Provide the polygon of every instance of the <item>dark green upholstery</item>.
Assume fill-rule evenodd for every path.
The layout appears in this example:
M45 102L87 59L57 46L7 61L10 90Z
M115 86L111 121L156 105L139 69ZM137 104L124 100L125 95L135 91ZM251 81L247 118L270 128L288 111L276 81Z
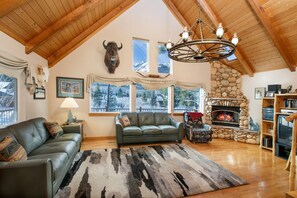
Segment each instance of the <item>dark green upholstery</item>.
M142 113L138 113L138 120L139 126L154 125L155 123L154 118L154 114L151 112L140 112Z
M118 147L124 144L137 143L148 143L166 141L174 141L181 142L183 137L183 126L181 122L178 122L166 113L140 112L142 113L130 112L124 112L115 117L116 129L116 135ZM130 120L132 126L128 127L123 127L118 118L124 115L127 115Z
M0 130L0 141L6 136L10 136L17 140L25 149L28 156L28 160L15 162L0 162L0 197L53 197L57 191L62 181L73 161L73 160L80 148L82 139L79 131L71 131L74 133L66 133L54 140L49 134L43 124L46 120L43 118L36 118L12 125Z
M124 112L120 115L122 116L127 115L130 121L130 125L133 126L138 126L138 114L135 112Z

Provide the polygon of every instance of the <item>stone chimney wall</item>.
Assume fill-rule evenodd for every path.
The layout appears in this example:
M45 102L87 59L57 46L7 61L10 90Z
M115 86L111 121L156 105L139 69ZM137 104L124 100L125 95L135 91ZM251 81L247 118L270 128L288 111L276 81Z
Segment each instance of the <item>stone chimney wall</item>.
M249 126L249 111L248 101L246 97L241 91L241 75L238 71L227 66L219 62L214 62L216 63L211 63L211 91L208 95L205 100L205 122L210 125L212 124L211 117L211 111L212 105L229 106L240 106L239 128L233 127L225 127L217 125L212 125L213 137L214 138L232 139L236 141L244 142L254 144L259 144L259 133L252 132L248 130Z

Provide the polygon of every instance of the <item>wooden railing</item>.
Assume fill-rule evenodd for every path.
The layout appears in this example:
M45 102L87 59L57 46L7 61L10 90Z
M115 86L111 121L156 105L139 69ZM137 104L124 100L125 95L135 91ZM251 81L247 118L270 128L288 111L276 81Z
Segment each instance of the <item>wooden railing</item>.
M295 190L295 186L296 168L296 144L297 136L296 138L297 132L297 113L295 113L291 115L286 117L286 121L293 121L294 124L293 125L291 150L286 169L288 169L290 166L289 184L289 189L290 191L294 191Z
M12 123L16 121L16 112L15 108L7 108L3 109L0 109L0 125L7 125Z

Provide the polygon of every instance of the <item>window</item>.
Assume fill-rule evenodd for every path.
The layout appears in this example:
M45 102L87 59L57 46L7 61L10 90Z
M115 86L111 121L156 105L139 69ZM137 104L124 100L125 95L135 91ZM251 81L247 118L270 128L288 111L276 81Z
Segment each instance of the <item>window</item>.
M133 39L133 69L134 71L145 72L149 72L149 66L148 59L149 55L148 51L149 47L149 42L146 40L137 39Z
M17 122L17 79L3 74L0 74L0 125L7 125L12 124Z
M128 85L121 86L117 87L118 86L108 84L96 82L92 84L91 93L91 112L117 112L130 111L130 86Z
M168 88L158 89L160 90L147 90L143 88L140 84L136 84L136 109L137 111L148 112L152 111L155 112L168 112Z
M175 87L174 90L174 112L181 112L188 111L192 111L196 110L201 112L203 108L203 89L199 88L195 90L184 90L179 87Z
M238 58L234 55L236 54L232 54L232 55L227 57L227 60L230 61L236 60ZM230 50L230 47L226 47L225 49Z
M158 73L170 74L171 72L171 62L169 56L168 58L168 53L166 48L164 44L165 43L158 43Z

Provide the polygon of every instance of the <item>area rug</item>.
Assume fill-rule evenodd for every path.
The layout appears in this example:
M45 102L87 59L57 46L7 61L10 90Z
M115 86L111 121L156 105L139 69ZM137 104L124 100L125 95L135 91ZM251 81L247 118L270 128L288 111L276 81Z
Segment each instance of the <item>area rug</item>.
M79 152L69 174L65 177L59 190L55 196L56 198L73 197L110 197L114 198L127 197L136 198L147 197L145 198L158 197L171 198L188 196L246 184L244 180L240 178L186 145L180 144L168 144L170 145L139 147L141 148L125 148L105 149Z

